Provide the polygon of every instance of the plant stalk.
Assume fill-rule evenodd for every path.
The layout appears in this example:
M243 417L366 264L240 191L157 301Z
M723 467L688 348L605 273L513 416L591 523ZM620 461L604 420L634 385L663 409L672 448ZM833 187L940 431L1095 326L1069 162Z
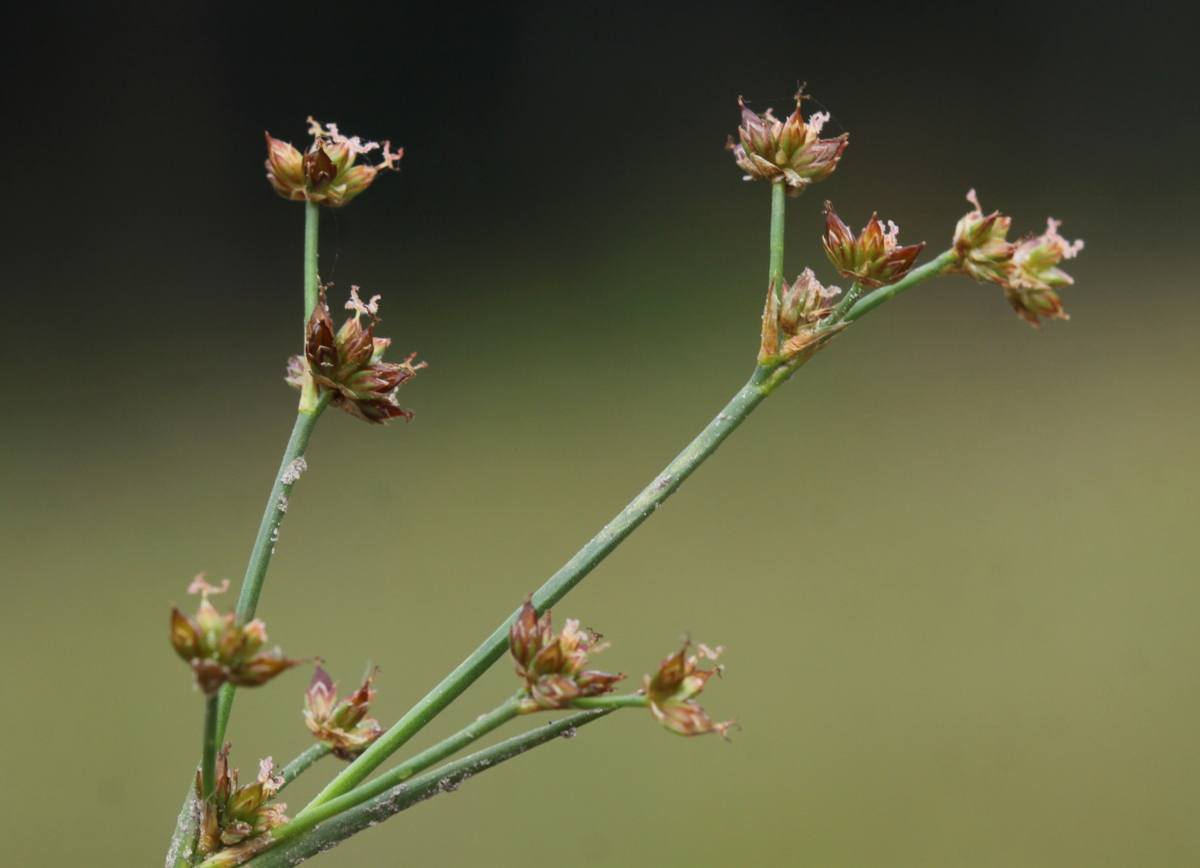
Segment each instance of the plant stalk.
M848 322L852 322L899 294L928 279L945 274L958 260L957 254L952 250L947 250L925 265L913 269L901 280L893 284L879 288L855 302L843 319Z
M306 834L260 853L244 864L249 868L291 868L314 855L325 851L349 837L439 793L453 791L470 777L559 737L569 738L574 736L578 728L609 714L610 710L581 712L497 744L380 792L373 797L340 811Z
M620 708L643 708L648 706L649 698L643 694L630 694L632 695L586 697L574 700L571 704L573 708L588 709L609 709L614 710Z
M306 201L305 206L304 280L304 337L307 341L307 325L318 302L319 290L318 249L320 205L312 201Z
M776 292L782 292L783 272L784 240L786 193L786 185L781 182L773 182L772 187L772 199L770 233L770 263L769 286L773 286Z
M748 416L768 394L763 385L775 369L771 366L759 366L746 384L702 432L632 501L533 595L532 602L539 614L556 604L666 501ZM519 613L518 608L466 659L324 789L305 810L337 798L353 789L464 691L504 654L508 647L509 628Z
M304 455L317 420L328 405L331 394L325 390L312 411L299 412L266 506L241 589L236 611L239 623L245 623L254 617L263 585L293 487L306 466ZM218 741L223 740L231 710L235 689L233 685L227 683L221 688L218 718Z
M201 799L209 799L215 790L217 746L219 742L218 733L218 696L215 694L206 696L201 768Z
M283 785L279 788L280 792L301 774L317 762L330 754L331 750L330 746L324 742L316 742L285 766L280 773L283 778Z

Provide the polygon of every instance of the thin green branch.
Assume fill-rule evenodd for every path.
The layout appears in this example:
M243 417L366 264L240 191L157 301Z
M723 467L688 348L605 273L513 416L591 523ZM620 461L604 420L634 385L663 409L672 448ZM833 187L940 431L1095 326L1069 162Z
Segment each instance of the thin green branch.
M262 852L246 863L247 868L290 868L311 857L327 850L359 832L440 793L453 791L469 778L558 737L570 738L575 735L578 728L609 714L610 710L581 712L484 749L401 784L382 791L371 798L342 810L304 835Z
M203 799L207 799L213 794L215 787L216 774L215 770L219 739L218 734L218 699L217 694L206 696L204 722L204 731L202 747L201 776L201 795Z
M774 182L772 186L772 202L770 232L770 263L769 286L774 286L777 291L782 291L782 285L784 248L784 238L786 195L787 185L782 182Z
M608 709L629 708L634 707L641 708L648 707L649 699L645 694L630 694L632 695L587 697L577 699L572 702L572 707L583 709Z
M324 742L316 742L285 766L280 773L283 778L283 785L279 788L279 792L291 783L301 774L317 762L330 754L331 750L330 746Z
M944 274L958 261L958 257L953 250L948 250L924 265L913 269L901 280L891 285L882 287L860 299L852 306L844 318L847 322L853 322L890 299L926 280Z
M317 304L319 291L318 250L320 207L318 202L306 201L305 206L304 282L304 326L307 330L307 324ZM305 330L305 340L307 335Z
M750 414L767 395L762 385L773 371L773 367L759 366L747 383L705 429L632 501L533 595L532 601L539 614L556 604L672 495L682 484ZM504 654L508 647L509 629L520 609L511 615L465 660L323 790L305 810L338 797L353 789L464 691Z
M307 467L304 455L317 420L330 401L331 393L324 390L312 412L299 412L265 509L244 578L236 610L238 622L245 623L254 617L262 588L278 536L280 526L287 511L292 490L300 475ZM218 741L223 740L232 706L235 688L227 683L221 688L218 718Z
M491 712L480 717L461 731L411 758L376 778L340 797L303 810L287 824L274 830L273 837L277 840L286 840L343 811L376 796L445 759L517 716L521 693L515 696Z

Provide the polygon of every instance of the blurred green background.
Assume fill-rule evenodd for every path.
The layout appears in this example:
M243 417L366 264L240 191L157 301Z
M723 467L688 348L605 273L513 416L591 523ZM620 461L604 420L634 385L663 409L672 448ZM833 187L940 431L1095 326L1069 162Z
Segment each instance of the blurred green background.
M726 677L704 694L712 715L742 721L733 743L669 736L642 713L623 713L490 772L322 856L319 865L515 865L579 860L598 865L1009 866L1200 865L1199 489L1195 249L1196 78L1183 73L1195 11L1145 3L1111 14L1031 3L994 7L650 4L334 5L181 3L25 7L6 33L5 261L10 323L1 345L9 399L0 417L0 696L0 830L5 864L159 864L199 745L201 700L166 642L167 612L196 572L239 580L296 405L282 366L299 345L302 207L276 198L262 178L262 129L301 144L306 114L406 147L402 170L323 223L322 276L383 294L383 332L431 364L400 396L416 420L375 430L334 411L318 426L258 611L287 653L322 656L343 687L379 663L377 717L392 723L633 496L716 413L752 370L765 271L768 188L742 182L722 144L737 125L736 96L783 111L800 78L852 139L838 173L789 207L787 270L834 278L818 245L824 197L856 228L875 210L902 225L901 241L946 245L972 185L1021 232L1040 230L1048 213L1088 243L1064 297L1073 320L1036 332L1016 319L998 291L957 277L925 285L855 326L766 404L640 531L555 609L614 641L598 664L641 676L685 635L728 646ZM285 762L309 744L299 711L306 670L239 695L229 736L243 770L268 753ZM514 688L503 662L412 744L421 748L490 708ZM285 794L294 812L334 769L329 759Z

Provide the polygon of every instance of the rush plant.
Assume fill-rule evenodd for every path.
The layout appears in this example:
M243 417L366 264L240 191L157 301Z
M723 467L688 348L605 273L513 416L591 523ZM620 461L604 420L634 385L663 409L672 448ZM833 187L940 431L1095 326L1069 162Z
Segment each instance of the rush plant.
M376 426L413 415L398 403L397 390L426 367L412 353L401 362L383 361L391 339L377 336L380 296L364 300L353 286L344 305L350 313L338 327L316 265L320 207L343 208L373 185L382 172L397 169L402 153L309 120L312 141L303 152L268 135L268 181L284 199L304 203L303 352L288 361L286 380L300 392L297 418L269 496L235 608L223 615L209 598L229 589L211 586L200 575L188 589L201 597L194 617L172 609L170 639L205 698L201 757L171 841L167 868L247 865L262 868L296 865L365 829L496 765L622 709L639 708L673 734L729 736L735 721L714 722L696 700L720 666L702 668L702 660L716 661L723 649L685 642L625 692L617 692L626 675L591 669L591 659L608 645L570 619L556 632L549 611L652 514L755 410L817 352L883 303L932 278L958 273L1000 287L1018 315L1037 328L1043 318L1067 318L1057 291L1073 281L1058 265L1080 252L1082 241L1066 242L1052 218L1043 233L1008 242L1011 219L996 212L985 214L973 189L967 197L973 207L954 227L949 247L921 266L915 263L925 244L900 245L897 225L872 217L857 236L826 201L823 249L848 288L823 285L808 267L789 283L784 277L784 222L786 202L838 169L849 137L820 138L827 113L805 115L803 91L786 121L742 107L738 141L727 144L746 180L765 179L771 190L768 280L756 363L748 381L706 427L610 522L406 714L386 728L367 715L375 693L372 674L341 699L333 679L317 664L306 694L296 698L315 743L283 768L263 759L256 779L240 787L226 736L237 688L264 686L282 672L304 662L264 649L267 628L256 616L260 594L294 487L307 466L305 452L317 421L330 406ZM514 694L500 706L470 720L464 729L422 752L402 757L404 745L507 653L515 669ZM278 796L292 781L331 755L340 765L316 798L289 816ZM554 721L454 759L481 738L516 719L547 712ZM380 162L364 161L378 150Z

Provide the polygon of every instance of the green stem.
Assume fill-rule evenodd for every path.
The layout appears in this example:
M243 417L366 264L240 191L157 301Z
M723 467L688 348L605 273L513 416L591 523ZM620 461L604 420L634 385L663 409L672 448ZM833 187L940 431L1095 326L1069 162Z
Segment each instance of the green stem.
M445 759L517 716L519 700L524 697L524 692L512 698L491 712L482 716L461 731L411 758L376 778L339 797L315 806L309 805L287 824L275 830L272 835L277 841L290 838L333 816L376 796Z
M244 624L254 617L263 585L294 484L306 467L304 455L317 420L330 401L331 393L324 390L313 410L299 412L262 518L243 582L236 610L238 621ZM223 740L231 710L235 688L228 683L220 690L220 705L218 717L218 740Z
M472 776L559 737L573 737L579 728L612 712L607 710L581 712L484 749L401 784L389 788L366 800L345 808L302 836L295 838L280 846L274 846L245 863L250 868L290 868L393 815L442 792L452 791Z
M318 248L320 204L308 200L305 204L304 278L304 337L307 341L307 325L317 304L319 291Z
M633 695L588 697L577 699L572 702L572 707L583 709L609 709L628 708L632 707L643 708L648 706L649 698L643 694L631 694Z
M218 734L218 697L215 693L206 697L201 768L201 795L203 799L207 799L213 794L215 787L216 774L215 770L219 739Z
M632 501L533 595L532 601L539 614L556 604L662 504L721 444L750 414L767 395L762 385L772 373L773 367L759 366L747 383L705 429ZM520 609L511 615L466 659L324 789L308 807L319 805L345 794L355 787L463 692L506 652L509 630Z
M322 758L330 754L331 750L330 746L324 742L316 742L285 766L280 773L283 778L283 784L279 789L280 791L291 783L301 774Z
M941 254L932 261L912 270L901 280L893 284L880 288L860 299L852 307L843 319L848 322L852 322L899 294L928 279L945 274L959 259L952 249Z
M784 237L786 194L786 184L780 182L772 184L772 199L770 233L770 264L769 285L774 286L777 291L781 291L782 285L784 246Z

